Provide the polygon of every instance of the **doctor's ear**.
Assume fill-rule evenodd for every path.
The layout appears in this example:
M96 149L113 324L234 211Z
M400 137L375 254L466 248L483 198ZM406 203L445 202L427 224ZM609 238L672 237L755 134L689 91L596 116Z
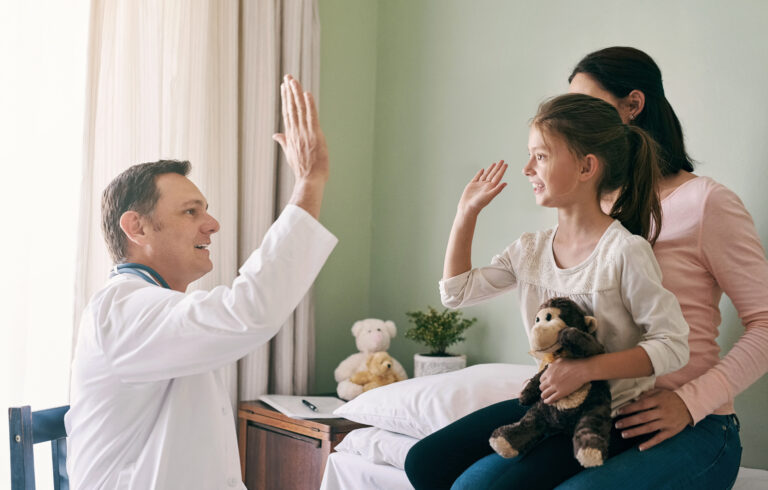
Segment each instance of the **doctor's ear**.
M121 215L120 222L120 227L129 241L138 245L142 245L145 237L144 226L144 222L140 214L135 211L126 211Z

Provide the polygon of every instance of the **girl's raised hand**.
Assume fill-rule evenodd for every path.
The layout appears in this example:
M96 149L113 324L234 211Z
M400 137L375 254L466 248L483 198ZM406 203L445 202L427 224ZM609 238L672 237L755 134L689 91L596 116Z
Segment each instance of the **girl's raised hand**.
M502 191L507 184L500 182L508 166L502 160L497 163L493 163L487 170L481 169L467 185L464 190L458 205L459 210L464 213L477 214L485 207Z

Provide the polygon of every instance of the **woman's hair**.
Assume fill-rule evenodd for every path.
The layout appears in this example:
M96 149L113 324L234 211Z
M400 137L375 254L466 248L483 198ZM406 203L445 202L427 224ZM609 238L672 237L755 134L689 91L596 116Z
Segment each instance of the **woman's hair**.
M645 106L632 122L649 133L660 146L660 169L663 176L675 174L680 170L693 171L693 161L685 150L682 128L674 111L665 96L660 70L652 58L642 51L629 47L609 47L586 55L576 66L569 78L570 83L578 73L587 74L617 98L624 98L633 90L639 90L645 94Z
M603 164L597 187L598 197L618 189L620 193L611 210L610 216L620 221L631 233L642 236L654 244L661 228L661 209L656 188L660 175L658 164L658 146L648 134L638 127L623 124L617 110L608 102L583 94L566 94L548 100L541 104L531 124L548 136L561 137L573 154L580 158L590 154L596 156Z

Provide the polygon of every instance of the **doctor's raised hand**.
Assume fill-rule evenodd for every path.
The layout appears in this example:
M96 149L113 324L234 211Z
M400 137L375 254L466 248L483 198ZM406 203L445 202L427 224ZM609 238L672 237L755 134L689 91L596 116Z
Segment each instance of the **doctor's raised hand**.
M282 114L285 132L274 134L273 139L279 143L293 172L296 181L290 202L304 209L314 217L318 218L324 190L329 174L329 160L327 147L324 135L320 127L315 102L311 93L303 91L301 84L290 75L286 75L281 86Z

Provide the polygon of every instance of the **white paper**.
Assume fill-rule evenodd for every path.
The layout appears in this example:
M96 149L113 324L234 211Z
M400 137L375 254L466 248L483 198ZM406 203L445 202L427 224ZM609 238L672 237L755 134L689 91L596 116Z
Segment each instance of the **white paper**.
M303 396L281 395L261 395L259 399L289 417L304 419L338 418L340 417L332 412L346 403L342 400L332 396ZM318 411L313 411L301 401L305 400L317 407Z

